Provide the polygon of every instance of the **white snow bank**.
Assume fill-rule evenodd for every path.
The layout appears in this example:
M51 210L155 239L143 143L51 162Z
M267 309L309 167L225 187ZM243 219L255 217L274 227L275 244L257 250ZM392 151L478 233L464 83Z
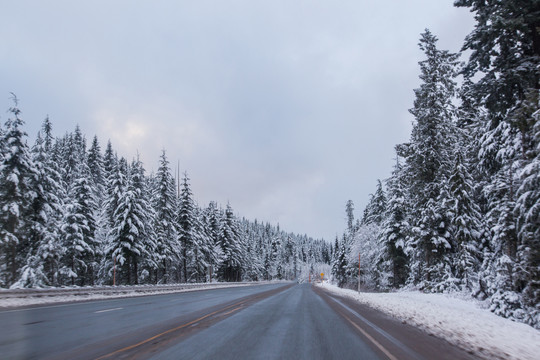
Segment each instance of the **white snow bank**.
M230 287L238 287L277 283L277 281L267 281L265 282L227 283L222 283L202 284L196 287L190 288L163 290L159 290L159 285L155 286L155 290L147 289L142 290L137 286L130 287L126 286L118 287L119 292L110 292L112 291L102 292L103 289L81 288L74 288L72 293L67 289L61 289L66 291L61 294L44 296L34 294L27 296L24 294L2 298L2 293L0 290L0 309L5 308L11 308L34 305L45 305L84 301L120 298L144 296L168 294L186 292L197 291ZM78 293L81 289L85 289L84 293Z
M488 309L482 308L482 303L471 298L467 300L457 298L442 294L425 294L420 292L406 291L391 293L359 293L353 290L341 289L336 286L326 283L319 286L333 293L348 297L376 309L389 314L406 323L416 326L433 335L446 340L478 356L488 359L540 359L540 331L522 323L514 322L491 313Z

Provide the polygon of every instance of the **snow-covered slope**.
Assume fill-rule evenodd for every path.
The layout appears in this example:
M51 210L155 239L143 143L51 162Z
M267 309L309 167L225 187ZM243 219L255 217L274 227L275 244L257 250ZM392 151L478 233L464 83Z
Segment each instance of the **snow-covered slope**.
M427 294L411 291L403 291L392 293L359 293L353 290L341 289L333 285L325 283L320 285L331 292L354 299L373 308L389 314L409 324L419 327L429 333L446 340L460 347L487 359L540 359L540 332L527 325L499 317L483 307L482 303L472 299L462 299L442 294Z

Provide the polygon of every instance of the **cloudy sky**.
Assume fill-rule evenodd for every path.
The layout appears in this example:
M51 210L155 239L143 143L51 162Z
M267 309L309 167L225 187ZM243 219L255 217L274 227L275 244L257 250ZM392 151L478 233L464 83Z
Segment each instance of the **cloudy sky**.
M202 206L212 200L231 205L240 216L277 223L285 230L331 240L345 228L345 202L352 198L359 217L378 180L389 176L394 160L394 145L409 139L412 118L407 109L412 107L422 54L417 45L420 34L427 27L440 38L439 47L457 52L475 23L467 9L452 7L453 0L361 0L207 1L30 1L4 1L0 8L0 109L10 108L10 91L18 96L31 143L47 113L58 137L79 124L89 141L96 134L103 148L109 138L119 154L131 160L138 150L148 172L156 169L161 149L165 149L171 162L189 173L196 199ZM0 110L0 121L5 122L9 114Z

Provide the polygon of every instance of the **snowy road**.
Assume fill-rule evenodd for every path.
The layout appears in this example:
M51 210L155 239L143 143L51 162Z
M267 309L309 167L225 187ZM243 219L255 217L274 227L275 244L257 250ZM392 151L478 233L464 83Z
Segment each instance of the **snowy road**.
M273 284L257 286L221 289L175 294L58 305L0 312L0 352L2 359L113 359L124 358L183 359L421 359L470 359L469 355L443 341L425 334L415 328L401 323L344 298L340 298L306 284Z

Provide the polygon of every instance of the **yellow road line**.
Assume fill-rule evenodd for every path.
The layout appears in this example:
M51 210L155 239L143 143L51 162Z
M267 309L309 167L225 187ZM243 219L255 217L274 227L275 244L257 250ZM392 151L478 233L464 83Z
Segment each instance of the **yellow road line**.
M242 306L240 306L228 312L223 314L224 315L228 315L242 308Z
M228 314L240 308L245 301L231 305L203 316L187 323L161 333L140 342L123 348L102 356L95 360L100 360L105 359L118 354L132 349L147 343L167 334L181 329L191 325L207 318L211 316L235 306L239 306L237 308L223 315Z
M359 331L375 345L380 350L391 360L397 360L397 358L390 353L386 348L377 341L363 329L360 327L355 323L348 317L345 314L341 313L343 317Z

